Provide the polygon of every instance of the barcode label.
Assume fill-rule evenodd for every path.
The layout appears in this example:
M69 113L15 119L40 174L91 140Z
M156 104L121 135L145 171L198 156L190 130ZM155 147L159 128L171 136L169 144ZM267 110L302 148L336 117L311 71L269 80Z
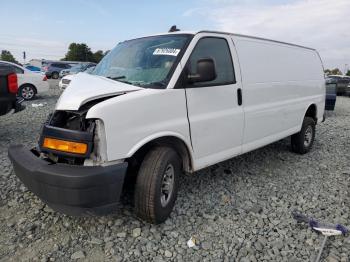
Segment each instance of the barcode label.
M177 56L180 51L180 49L170 48L157 48L153 53L153 55L164 55Z

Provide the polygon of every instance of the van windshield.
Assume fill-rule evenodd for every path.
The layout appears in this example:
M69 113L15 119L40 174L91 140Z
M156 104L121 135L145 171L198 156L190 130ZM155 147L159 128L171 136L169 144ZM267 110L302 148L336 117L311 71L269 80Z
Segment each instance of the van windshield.
M118 81L146 88L166 88L166 87L174 69L182 54L187 42L189 41L190 35L180 34L178 35L169 35L146 37L127 41L119 43L114 49L107 54L95 68L92 74L106 77Z

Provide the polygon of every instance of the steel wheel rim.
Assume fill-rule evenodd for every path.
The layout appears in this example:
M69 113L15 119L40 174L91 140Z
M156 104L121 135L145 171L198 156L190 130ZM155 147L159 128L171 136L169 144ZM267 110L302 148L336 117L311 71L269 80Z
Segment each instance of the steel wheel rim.
M304 137L304 146L307 147L311 144L313 134L313 130L311 126L308 126L305 132Z
M168 164L163 175L161 187L161 203L162 207L165 207L169 203L172 196L174 185L175 177L175 173L174 168L172 164Z
M21 96L25 99L30 99L34 96L34 92L33 88L32 88L28 86L24 87L23 87L21 92Z

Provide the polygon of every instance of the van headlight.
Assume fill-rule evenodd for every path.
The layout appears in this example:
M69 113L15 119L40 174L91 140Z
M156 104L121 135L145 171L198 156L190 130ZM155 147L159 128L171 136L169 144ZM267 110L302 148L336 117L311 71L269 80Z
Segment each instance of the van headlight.
M79 154L86 154L88 149L88 145L84 143L68 141L64 140L51 138L45 137L43 143L43 147L48 149L66 152L68 153Z

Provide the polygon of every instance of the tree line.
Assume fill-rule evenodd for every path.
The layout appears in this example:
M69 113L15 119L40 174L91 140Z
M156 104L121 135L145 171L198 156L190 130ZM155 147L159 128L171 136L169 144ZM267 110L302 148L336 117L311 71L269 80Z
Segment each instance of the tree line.
M339 68L335 68L333 69L325 69L324 71L326 75L343 75L343 73ZM346 74L344 75L350 76L350 70L347 70Z
M98 63L109 51L110 50L106 51L99 50L95 52L92 52L90 47L88 47L88 45L84 43L71 43L68 48L68 52L66 53L64 58L60 59L63 61L76 61L89 62L93 62Z
M14 63L19 64L18 62L10 52L11 51L5 50L1 50L0 59L0 60L5 61L11 62Z
M91 62L97 63L110 51L97 50L96 52L92 52L91 48L86 44L84 43L71 43L68 48L68 50L64 57L59 60L64 61L70 61ZM16 64L20 64L11 53L10 51L6 50L1 50L0 59L1 60L16 63Z

